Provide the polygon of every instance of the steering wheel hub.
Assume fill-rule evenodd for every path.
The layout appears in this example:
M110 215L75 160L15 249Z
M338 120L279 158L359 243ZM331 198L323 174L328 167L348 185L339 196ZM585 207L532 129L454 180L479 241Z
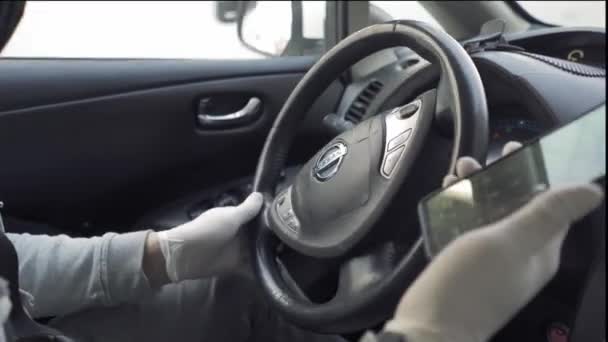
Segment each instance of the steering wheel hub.
M339 141L329 146L321 155L317 161L313 169L313 175L318 181L323 182L333 177L338 171L347 152L347 147L344 143Z
M332 257L343 255L365 237L375 222L373 218L378 216L388 192L395 191L414 158L404 156L415 154L425 137L433 108L427 105L427 120L419 122L422 100L418 99L411 103L380 114L363 122L335 138L304 166L296 177L292 185L276 198L270 216L270 228L288 245L303 254L315 257ZM402 176L391 179L395 173ZM404 108L408 115L403 116Z

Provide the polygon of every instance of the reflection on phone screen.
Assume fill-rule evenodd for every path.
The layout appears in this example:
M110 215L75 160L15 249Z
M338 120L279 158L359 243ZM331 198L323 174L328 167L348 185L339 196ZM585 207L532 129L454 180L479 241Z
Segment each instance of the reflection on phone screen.
M588 183L605 175L606 156L605 117L605 104L589 113L550 134L498 161L467 179L462 180L423 201L422 210L427 248L433 254L464 232L494 222L511 213L529 200L535 193L557 185L580 183Z

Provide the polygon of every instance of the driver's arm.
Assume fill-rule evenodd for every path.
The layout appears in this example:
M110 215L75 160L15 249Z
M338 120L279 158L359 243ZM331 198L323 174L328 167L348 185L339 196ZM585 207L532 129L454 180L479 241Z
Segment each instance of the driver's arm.
M256 216L262 205L261 194L252 194L239 206L210 209L194 220L164 232L141 231L123 234L107 233L100 237L84 238L72 238L65 235L56 236L21 234L7 234L18 252L20 288L33 296L33 302L27 309L33 317L61 316L95 306L112 306L127 302L133 302L156 287L169 282L201 278L235 270L242 262L242 256L247 255L238 228Z
M84 238L71 238L65 235L56 236L7 233L18 254L19 262L19 277L21 289L32 295L31 299L25 301L25 305L32 317L60 316L94 306L107 306L114 305L135 299L149 291L150 287L141 267L144 254L144 246L149 230L125 234L108 233L100 237Z
M402 297L393 318L385 325L384 330L378 337L368 334L361 341L406 342L478 342L487 341L515 315L521 308L537 294L556 273L559 265L561 247L571 224L588 214L602 202L603 190L594 184L587 184L554 188L538 195L526 205L498 222L462 235L451 243L438 254ZM475 162L468 158L459 161L460 176L479 167Z

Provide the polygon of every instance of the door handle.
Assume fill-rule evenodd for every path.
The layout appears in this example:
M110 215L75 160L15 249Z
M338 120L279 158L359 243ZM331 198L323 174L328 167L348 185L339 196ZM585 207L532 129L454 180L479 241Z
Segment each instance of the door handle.
M203 112L199 112L197 116L198 122L201 126L230 126L248 123L254 120L259 113L262 102L258 97L251 97L243 108L231 113L223 114L216 114ZM205 99L200 102L207 101L209 99ZM204 109L204 106L200 106Z

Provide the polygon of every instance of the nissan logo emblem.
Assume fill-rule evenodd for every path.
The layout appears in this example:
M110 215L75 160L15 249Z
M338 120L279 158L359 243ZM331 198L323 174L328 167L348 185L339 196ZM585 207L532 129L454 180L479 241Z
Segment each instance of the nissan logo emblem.
M338 142L333 144L328 148L321 155L317 160L313 169L313 174L316 179L322 182L327 180L333 177L337 172L344 158L347 153L347 148L345 144L341 142Z

